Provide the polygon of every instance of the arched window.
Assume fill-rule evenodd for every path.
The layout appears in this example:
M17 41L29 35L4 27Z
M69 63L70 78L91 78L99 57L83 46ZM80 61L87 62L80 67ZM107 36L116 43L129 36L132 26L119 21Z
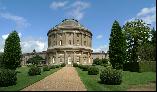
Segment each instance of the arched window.
M59 45L62 45L62 40L60 40Z
M86 45L86 41L84 41L84 45Z
M69 44L71 45L71 40L69 40Z

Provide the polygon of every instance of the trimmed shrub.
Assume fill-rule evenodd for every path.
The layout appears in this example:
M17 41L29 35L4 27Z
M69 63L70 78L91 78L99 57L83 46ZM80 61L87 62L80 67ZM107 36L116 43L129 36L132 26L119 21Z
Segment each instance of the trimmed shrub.
M120 70L118 70L110 68L103 68L105 69L101 70L100 77L101 82L105 84L112 85L120 85L122 81L122 71Z
M156 72L156 61L140 61L139 64L140 70L138 71L143 72L148 72L153 71L151 72Z
M41 69L39 67L33 66L35 67L31 67L28 72L28 73L30 76L39 75L41 74Z
M92 64L92 66L96 66L96 64Z
M84 65L80 64L78 66L81 70L83 66Z
M77 63L73 63L73 67L78 67L78 64Z
M102 61L101 63L101 59L97 58L93 60L93 64L100 65L101 65Z
M127 63L123 64L123 70L126 71L136 72L140 72L139 69L140 69L139 66L139 62L125 62Z
M61 66L59 65L55 65L56 68L59 68Z
M88 71L89 65L83 65L82 68L83 71Z
M61 67L65 67L66 65L67 64L63 63L62 62Z
M50 71L50 67L48 65L44 65L43 67L43 71Z
M18 73L14 70L6 69L0 69L0 87L5 87L10 86L16 84L17 79L16 75Z
M95 75L99 74L99 68L95 67L96 66L92 66L90 67L89 67L88 71L88 75Z
M51 69L55 69L56 68L55 65L51 65L50 68Z

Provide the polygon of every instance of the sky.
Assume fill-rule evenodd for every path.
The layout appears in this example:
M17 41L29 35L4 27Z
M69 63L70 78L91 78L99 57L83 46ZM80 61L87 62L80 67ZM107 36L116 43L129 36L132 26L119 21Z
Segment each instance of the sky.
M48 41L47 32L56 25L60 23L62 20L67 19L72 19L72 18L76 19L83 25L91 31L93 35L92 40L92 48L94 52L108 51L109 47L109 39L111 31L111 28L114 21L117 20L122 27L126 22L126 21L130 21L136 19L136 18L141 19L143 19L146 23L151 24L151 27L155 27L156 29L156 0L0 0L0 52L4 52L3 51L5 40L7 38L8 34L14 30L16 30L19 34L21 41L22 52L25 53L32 52L34 48L37 52L46 51L48 46Z

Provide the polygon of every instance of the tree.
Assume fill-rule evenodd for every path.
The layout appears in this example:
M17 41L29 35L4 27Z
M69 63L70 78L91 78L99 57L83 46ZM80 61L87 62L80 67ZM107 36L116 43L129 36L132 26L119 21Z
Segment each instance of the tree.
M150 37L150 29L148 25L149 24L146 24L143 20L137 19L134 20L126 23L123 28L125 31L127 46L127 61L132 62L137 62L139 60L139 56L138 53L139 49L137 48L139 48L144 44L148 42L148 38Z
M156 61L156 30L153 28L151 31L152 37L151 41L153 46L153 52L152 50L153 54L153 58L155 59L152 59Z
M4 68L11 69L15 70L21 63L21 55L22 55L20 43L20 39L18 33L16 31L12 31L14 32L10 33L8 37L5 41L5 45L4 49L3 60L2 65Z
M37 55L33 56L33 57L28 59L27 63L32 63L33 65L37 65L43 61L41 60L45 60L41 57L42 56Z
M123 67L123 63L125 62L126 56L126 51L125 47L126 49L126 44L124 35L120 26L118 22L116 21L115 20L112 26L110 37L109 50L109 55L110 61L112 65L113 68L116 69L122 69Z

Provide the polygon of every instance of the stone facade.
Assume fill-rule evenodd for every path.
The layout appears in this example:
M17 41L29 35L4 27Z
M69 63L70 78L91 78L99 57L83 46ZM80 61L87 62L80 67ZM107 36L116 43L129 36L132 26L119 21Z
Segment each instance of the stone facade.
M90 65L93 63L93 59L97 58L101 59L103 58L107 58L108 60L108 54L106 53L92 53L92 33L87 29L80 24L77 20L71 19L65 19L59 24L54 27L48 31L47 35L48 37L48 46L47 51L39 52L35 54L37 54L45 59L45 62L48 64L59 64L64 63L70 65L71 65L74 63L82 64L86 64ZM30 58L34 56L34 54L32 53L24 53L22 57L22 65L26 65L26 61Z
M64 63L70 65L74 64L72 63L85 64L92 64L92 57L91 55L92 51L91 46L92 48L92 34L89 30L85 28L80 24L79 24L77 20L71 19L68 19L64 20L59 24L54 27L55 28L50 29L47 35L48 35L48 40L47 59L49 64L59 64Z
M98 52L93 52L92 55L92 61L97 58L101 59L105 59L103 58L108 59L109 58L109 54L108 53ZM22 61L21 65L27 65L27 63L26 63L28 59L33 57L35 55L32 53L25 53L24 55L23 53ZM45 59L45 62L48 63L47 58L47 54L46 53L48 52L44 51L42 52L36 52L36 54L40 56L44 59Z

